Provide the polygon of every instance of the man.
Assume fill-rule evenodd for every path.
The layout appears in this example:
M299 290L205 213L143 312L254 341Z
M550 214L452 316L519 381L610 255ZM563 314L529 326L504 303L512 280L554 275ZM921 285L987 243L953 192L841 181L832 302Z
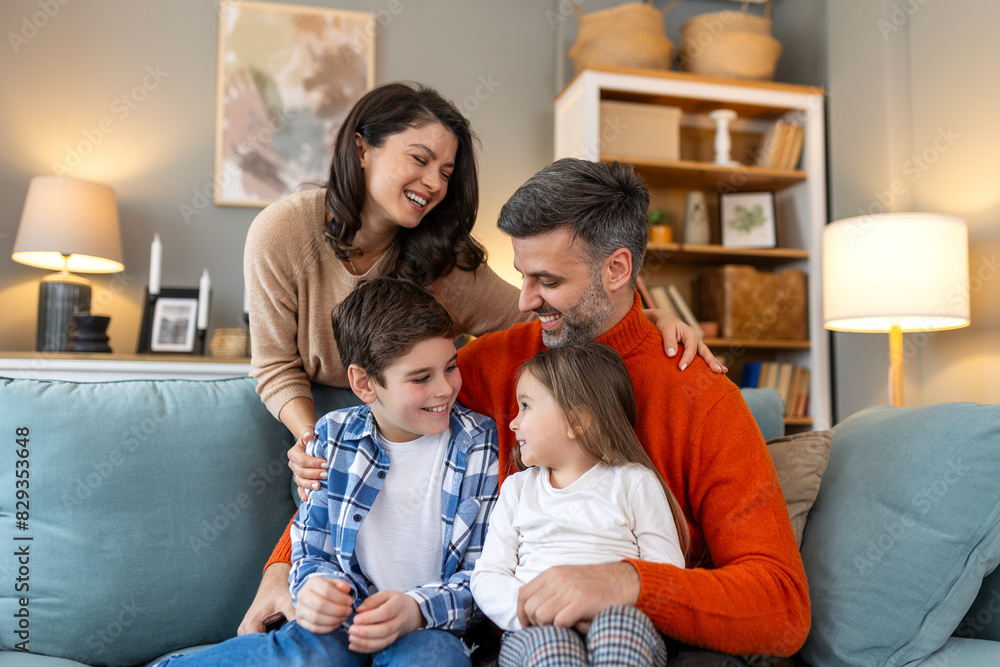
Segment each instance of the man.
M642 317L634 287L646 246L649 193L630 167L567 159L551 164L527 181L502 208L498 226L512 238L515 265L523 277L519 309L538 313L539 320L479 338L462 349L458 360L465 380L459 401L496 419L500 431L501 475L509 473L514 434L504 427L517 413L514 393L515 369L539 350L595 338L619 351L632 377L640 410L636 433L680 503L691 528L692 546L687 569L632 560L605 565L553 568L520 589L519 614L523 623L573 626L613 604L636 604L661 632L685 644L714 649L722 654L687 651L675 664L743 664L742 660L724 655L749 653L792 654L804 643L810 621L806 579L776 475L760 433L736 386L697 359L684 374L664 355L660 334Z
M551 164L527 181L502 208L498 226L512 238L516 266L523 277L519 308L538 313L538 320L481 337L461 349L458 361L464 380L459 402L496 419L499 427L501 476L512 472L513 433L504 427L517 414L514 388L518 366L544 348L593 338L619 351L633 379L639 410L636 434L679 501L691 530L690 570L634 560L601 565L551 568L521 589L518 612L523 624L574 626L586 622L607 606L632 603L650 617L658 630L679 643L672 665L742 665L742 653L793 654L805 640L810 622L807 582L777 477L756 424L736 386L698 359L684 372L665 356L660 334L642 315L634 285L646 248L649 192L630 167L566 159ZM281 565L268 568L258 599L268 586L280 588Z

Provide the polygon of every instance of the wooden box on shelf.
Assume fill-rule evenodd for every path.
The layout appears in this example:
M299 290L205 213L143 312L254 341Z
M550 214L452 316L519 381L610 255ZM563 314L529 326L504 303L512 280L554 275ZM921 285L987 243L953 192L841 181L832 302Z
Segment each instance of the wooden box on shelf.
M702 319L718 321L720 325L720 335L725 338L758 339L804 340L808 338L805 273L801 270L787 269L772 273L758 270L751 266L728 264L704 272L697 282L698 304Z
M600 112L603 127L602 136L602 152L621 156L626 159L647 159L678 160L680 153L680 132L679 125L682 111L677 107L614 101L601 101Z

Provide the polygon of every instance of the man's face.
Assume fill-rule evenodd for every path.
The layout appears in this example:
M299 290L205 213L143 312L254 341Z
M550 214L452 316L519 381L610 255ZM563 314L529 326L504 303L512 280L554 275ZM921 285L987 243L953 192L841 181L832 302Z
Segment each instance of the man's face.
M521 273L523 279L518 306L522 312L534 311L541 320L543 344L551 348L594 339L610 329L609 320L613 310L613 304L603 285L600 265L595 266L585 254L582 239L573 240L571 227L565 226L549 232L526 238L512 238L515 268Z

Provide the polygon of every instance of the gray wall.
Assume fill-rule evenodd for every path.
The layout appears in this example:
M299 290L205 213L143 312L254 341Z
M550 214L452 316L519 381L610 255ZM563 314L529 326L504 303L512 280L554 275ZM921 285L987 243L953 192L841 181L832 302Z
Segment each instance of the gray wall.
M95 136L93 149L69 175L110 184L116 190L122 226L125 271L115 276L88 275L95 287L94 310L112 315L111 344L116 352L134 352L143 291L148 279L149 245L156 231L164 244L163 285L196 287L203 267L210 269L214 289L210 328L238 326L242 321L242 242L257 209L208 206L186 223L178 207L198 203L196 191L210 190L213 174L218 18L216 1L137 2L122 0L59 1L5 0L0 5L0 32L26 35L26 43L6 37L0 49L0 80L5 86L0 105L0 266L0 350L33 350L38 281L48 272L14 263L9 258L28 184L32 176L53 173L55 162L64 162L69 150ZM491 262L511 277L509 243L494 230L499 207L520 183L551 160L554 75L554 29L545 16L551 4L532 0L439 0L434 3L397 0L402 12L385 14L390 0L314 0L309 4L379 12L392 17L376 38L376 81L407 79L429 83L460 105L481 86L480 77L492 80L494 89L487 98L465 107L483 143L480 155L482 191L478 233L491 250ZM118 97L142 83L149 67L160 72L160 80L124 119L111 108ZM94 131L103 119L112 119L113 131L97 138ZM53 16L44 16L41 5L52 5Z
M996 158L1000 148L995 112L1000 99L1000 56L994 28L1000 20L1000 5L992 0L957 0L949 3L857 0L837 0L828 4L831 194L833 220L879 209L883 202L889 212L913 210L957 215L968 221L972 326L962 330L904 336L905 403L910 406L950 401L1000 402L1000 357L996 350L1000 334L1000 265L996 264L1000 249L1000 165ZM887 403L888 335L873 334L835 334L838 420L868 406ZM935 144L943 132L954 139ZM895 198L886 192L897 183Z
M163 285L196 287L202 268L209 268L214 283L210 328L238 326L241 321L243 239L256 210L205 204L202 193L212 191L218 19L216 0L184 0L140 3L123 0L5 0L0 5L1 33L22 35L26 41L6 39L0 50L0 80L6 86L0 105L0 253L0 350L33 350L38 282L46 273L8 260L29 179L52 171L74 147L93 142L93 149L69 175L106 183L115 188L119 202L126 270L115 276L89 276L95 287L94 310L112 315L111 344L116 352L134 351L143 291L148 278L149 242L158 231L164 243ZM567 59L557 78L557 64L573 42L577 21L566 0L436 0L313 0L308 4L379 12L390 19L376 37L376 81L407 79L429 83L460 105L481 86L480 76L496 84L488 98L465 107L482 141L480 214L476 234L489 248L493 268L516 284L509 242L494 229L499 207L521 182L552 159L552 98L574 71ZM823 0L786 0L775 4L775 33L785 46L778 79L802 83L822 83ZM682 20L701 12L739 9L727 0L687 0L666 16L667 33L677 44ZM124 119L111 104L143 82L149 67L162 75ZM617 0L581 0L585 12L616 4ZM113 132L93 134L103 119L112 119ZM205 207L185 222L180 206Z

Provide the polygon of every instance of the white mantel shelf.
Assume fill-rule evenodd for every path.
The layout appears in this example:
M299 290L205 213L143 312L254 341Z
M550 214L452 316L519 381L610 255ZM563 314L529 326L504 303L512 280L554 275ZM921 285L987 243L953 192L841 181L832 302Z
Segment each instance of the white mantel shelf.
M58 380L84 382L144 379L168 379L211 380L249 376L251 366L249 358L218 358L207 356L185 355L162 355L28 352L0 352L0 377L18 379Z

